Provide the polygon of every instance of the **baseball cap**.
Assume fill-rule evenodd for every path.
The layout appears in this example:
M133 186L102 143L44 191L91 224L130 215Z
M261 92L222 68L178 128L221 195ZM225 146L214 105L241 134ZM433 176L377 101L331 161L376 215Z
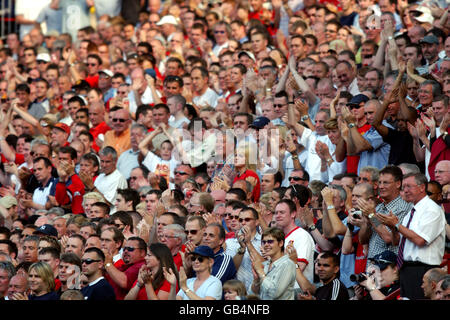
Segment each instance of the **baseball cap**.
M58 232L55 227L49 224L44 224L34 231L33 234L43 234L45 235L57 237L58 236Z
M257 117L249 127L253 128L260 129L264 128L269 122L270 124L270 119L266 117L262 116L258 117Z
M439 42L438 38L434 35L429 35L425 36L422 40L421 38L420 43L437 44L439 44Z
M144 70L144 73L149 75L155 79L156 79L156 72L155 70L151 68L148 68Z
M355 96L347 103L347 106L354 105L358 105L362 102L366 102L370 99L365 95L363 94L359 94Z
M380 270L383 270L389 266L389 265L394 264L397 262L397 256L394 252L387 250L383 251L383 252L376 255L372 258L369 260L372 260L374 264L380 268Z
M102 69L104 70L100 70L99 73L103 73L109 76L109 77L113 77L113 75L114 75L112 71L108 69Z
M178 22L176 18L172 15L167 15L163 17L155 24L159 26L165 24L169 24L178 25Z
M43 61L47 62L47 63L51 61L50 55L47 53L41 53L37 55L36 60L37 61Z
M54 125L53 124L53 128L57 128L65 132L66 132L69 136L71 131L69 126L68 125L64 123L59 122Z
M210 258L214 258L214 253L212 249L208 246L202 245L197 247L190 253L192 254L196 254L201 256Z
M244 54L246 55L255 62L256 62L256 59L253 53L249 51L242 51L238 54L238 58L239 58Z
M60 35L60 33L58 31L54 30L49 30L46 34L45 36L48 37L59 37Z
M16 198L12 196L8 195L3 197L0 200L0 205L1 205L7 209L8 209L15 205L16 207L18 203Z
M434 20L434 18L431 12L431 9L425 6L419 6L415 9L411 10L411 13L414 15L413 18L418 21L424 23L428 23L433 24Z

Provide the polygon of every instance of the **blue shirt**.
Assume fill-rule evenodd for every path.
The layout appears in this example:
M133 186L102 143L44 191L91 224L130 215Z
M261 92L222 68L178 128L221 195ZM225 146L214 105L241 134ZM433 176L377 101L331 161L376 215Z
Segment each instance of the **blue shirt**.
M391 146L387 143L386 143L378 132L373 126L362 136L369 142L373 149L361 152L359 161L358 166L358 175L360 170L360 169L366 166L372 166L381 169L387 165L388 163Z
M214 257L214 263L212 268L211 275L212 275L221 280L222 284L231 279L235 279L237 271L235 265L231 256L225 253L222 247Z

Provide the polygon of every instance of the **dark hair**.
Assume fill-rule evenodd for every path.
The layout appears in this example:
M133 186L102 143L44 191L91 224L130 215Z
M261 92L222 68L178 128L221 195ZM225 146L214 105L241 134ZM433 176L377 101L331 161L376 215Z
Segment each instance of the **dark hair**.
M38 254L41 255L49 254L55 259L59 259L60 257L60 250L54 247L45 247L41 249Z
M398 166L392 165L388 165L379 171L379 175L385 174L389 174L393 176L395 182L396 181L402 181L403 177L403 174L401 170Z
M288 199L284 199L280 200L277 204L277 206L284 203L284 204L288 205L289 209L289 211L290 213L295 212L297 208L296 207L295 203L292 200Z
M34 158L33 163L36 163L42 160L44 163L45 167L52 167L52 163L51 162L48 158L44 157L39 157L35 159Z
M132 206L133 210L136 210L136 206L140 203L140 197L138 191L134 189L128 188L126 189L117 189L117 193L121 195L124 198L125 202L132 201Z
M247 200L247 196L245 192L245 191L240 188L230 188L227 192L227 193L237 195L238 199L241 201L245 201Z
M8 247L9 254L14 253L16 258L17 258L18 250L17 245L12 241L8 239L1 239L0 242L0 244L6 244ZM8 228L7 230L9 231ZM8 237L9 239L9 236Z
M147 245L145 241L141 238L136 236L133 236L129 238L128 237L127 241L138 241L139 245L138 244L139 249L143 249L141 250L147 251Z
M70 154L71 159L74 160L77 158L77 151L72 147L68 146L64 146L59 148L58 153L69 154Z
M110 211L110 206L104 202L98 201L92 204L92 206L95 206L101 208L105 214L105 215L109 215Z
M101 249L95 247L91 247L87 249L83 252L86 253L95 252L97 254L98 258L99 258L103 261L105 261L105 255Z
M86 106L86 104L82 98L80 96L76 95L72 97L68 100L67 104L68 103L69 104L74 102L78 102L80 106L81 107Z
M340 266L340 260L338 255L334 254L334 253L329 251L324 251L320 257L322 259L327 259L331 258L334 265L335 266Z
M75 253L71 252L67 253L63 253L60 257L60 262L63 262L71 264L76 265L81 269L82 268L82 264L81 260Z
M153 276L153 280L152 282L153 288L157 289L161 287L165 280L163 270L164 266L168 271L169 267L174 272L178 282L178 272L173 260L172 254L169 248L165 244L159 243L153 243L148 246L149 251L158 259L160 265L157 271Z
M133 221L130 215L125 211L118 211L114 213L115 214L111 217L113 220L119 219L125 226L129 226L131 234L132 232L133 234Z

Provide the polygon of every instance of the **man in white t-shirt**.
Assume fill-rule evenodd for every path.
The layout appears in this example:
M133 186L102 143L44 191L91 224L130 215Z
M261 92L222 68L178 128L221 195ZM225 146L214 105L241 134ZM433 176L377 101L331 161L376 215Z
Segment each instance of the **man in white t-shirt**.
M210 106L215 108L217 104L218 96L216 92L209 87L209 73L205 68L201 67L194 67L191 72L192 83L194 94L193 102L196 106L200 107Z
M313 268L314 250L315 244L313 239L308 232L296 225L295 221L296 213L296 204L291 200L287 199L283 199L276 204L274 216L275 218L275 223L278 228L282 229L285 235L285 241L284 246L286 247L289 243L293 242L293 245L297 252L297 258L298 256L297 264L307 279L313 284ZM296 283L295 288L299 288L298 284Z
M101 168L101 174L97 178L94 184L96 190L103 194L103 195L110 204L114 203L117 193L117 189L123 189L127 188L127 181L120 172L116 169L117 159L117 153L113 147L108 146L102 149L99 153Z

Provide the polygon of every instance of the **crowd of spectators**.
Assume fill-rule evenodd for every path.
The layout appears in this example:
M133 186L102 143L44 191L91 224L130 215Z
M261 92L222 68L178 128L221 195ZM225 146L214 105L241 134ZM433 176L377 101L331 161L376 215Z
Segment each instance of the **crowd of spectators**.
M4 300L450 300L449 252L450 176L450 9L447 1L365 0L126 0L16 0L14 21L17 29L0 40L0 298Z

